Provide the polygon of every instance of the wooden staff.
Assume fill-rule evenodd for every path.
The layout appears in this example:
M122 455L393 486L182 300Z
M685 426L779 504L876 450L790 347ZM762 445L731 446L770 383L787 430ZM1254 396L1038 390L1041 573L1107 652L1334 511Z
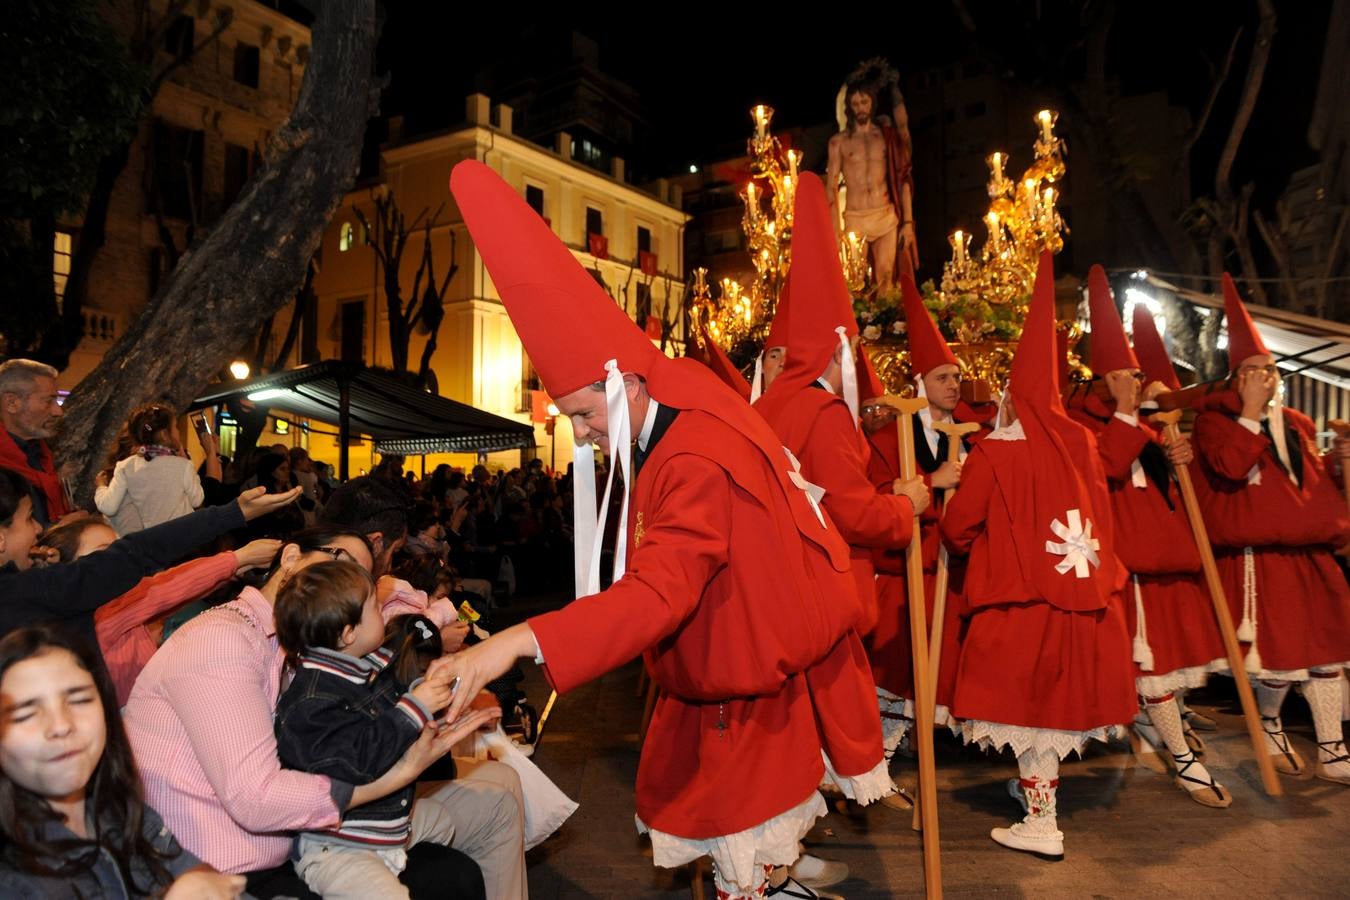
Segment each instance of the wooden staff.
M945 545L939 537L939 550L935 583L934 619L931 629L929 678L933 693L930 705L935 714L937 684L939 679L946 603L949 578L949 558ZM933 422L933 428L948 437L947 462L958 463L964 435L979 431L980 426L975 423L958 423L953 422ZM957 487L946 489L944 497L944 507L954 497Z
M1282 796L1282 789L1269 753L1265 749L1264 736L1254 695L1246 671L1241 651L1205 525L1201 515L1188 468L1184 466L1174 466L1185 507L1218 623L1230 669L1233 675L1247 728L1266 793L1270 796ZM1169 444L1182 440L1178 424L1181 414L1180 409L1151 415L1151 421L1163 426Z
M1343 486L1343 491L1346 499L1348 512L1350 512L1350 469L1342 459L1340 464ZM1345 439L1350 438L1350 423L1343 420L1331 420L1328 424L1338 437Z
M932 900L942 896L933 738L933 707L927 700L934 695L930 687L928 641L923 583L922 543L919 516L917 511L913 518L911 539L906 550L907 579L914 677L915 709L914 743L919 760L919 805L915 808L922 821L925 888L926 896ZM912 415L929 406L926 398L909 398L887 395L880 401L896 409L902 478L907 481L916 477L916 468Z

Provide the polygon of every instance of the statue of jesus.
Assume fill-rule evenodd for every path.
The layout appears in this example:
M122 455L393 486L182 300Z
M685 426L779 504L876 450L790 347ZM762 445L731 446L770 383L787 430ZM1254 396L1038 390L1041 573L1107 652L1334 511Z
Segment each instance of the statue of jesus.
M913 269L919 267L912 209L912 149L906 108L898 84L898 75L884 60L876 59L863 63L850 77L841 91L842 109L840 131L829 140L826 184L832 211L839 222L839 193L836 188L842 179L846 194L839 239L852 231L866 242L871 258L874 281L879 290L887 290L895 284L895 268L899 253L906 254ZM883 94L890 104L891 118L876 113Z

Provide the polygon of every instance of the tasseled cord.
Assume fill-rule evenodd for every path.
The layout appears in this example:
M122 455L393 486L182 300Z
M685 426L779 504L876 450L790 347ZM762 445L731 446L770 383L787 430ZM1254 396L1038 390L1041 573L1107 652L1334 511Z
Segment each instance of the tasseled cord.
M1244 663L1247 671L1251 673L1259 673L1264 669L1257 646L1257 590L1253 548L1245 547L1243 554L1243 616L1235 634L1239 641L1251 644Z

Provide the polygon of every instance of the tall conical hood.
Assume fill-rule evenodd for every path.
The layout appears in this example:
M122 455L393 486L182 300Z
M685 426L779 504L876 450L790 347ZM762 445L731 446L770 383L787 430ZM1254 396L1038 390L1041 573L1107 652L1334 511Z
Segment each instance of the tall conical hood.
M1102 376L1111 371L1141 368L1139 362L1129 344L1104 271L1100 265L1093 265L1089 271L1088 293L1091 328L1091 360L1093 374Z
M748 401L750 396L751 385L721 347L704 328L703 330L704 348L702 360L717 377Z
M1051 408L1063 414L1060 392L1060 361L1055 326L1055 298L1053 258L1049 252L1043 252L1040 258L1031 302L1015 354L1011 372L1009 389L1016 400L1019 413L1025 405L1030 404L1040 408Z
M1235 371L1244 360L1257 355L1269 355L1269 351L1266 347L1239 294L1230 276L1224 272L1222 280L1228 339L1228 354L1230 371Z
M1164 343L1156 328L1152 312L1143 304L1135 304L1133 312L1133 331L1134 351L1148 382L1161 382L1173 391L1181 389L1181 384L1169 357Z
M942 336L934 320L924 304L907 255L901 254L902 261L900 279L910 358L910 370L916 378L924 376L939 366L958 363L947 342Z
M647 376L655 362L665 358L580 264L544 221L492 169L477 161L467 161L456 166L451 175L451 189L478 250L526 350L549 395L557 398L606 379L606 362L617 359L619 370ZM565 340L559 340L560 323L569 322Z
M787 357L784 369L758 402L763 402L775 397L791 397L822 375L836 350L857 334L851 297L844 279L824 187L818 176L808 172L801 175L796 191L792 240L792 260L786 288L791 298L791 326L787 338ZM857 389L853 352L843 353L844 392L856 414Z
M857 358L856 364L859 396L862 401L872 400L884 396L887 392L880 379L875 367L865 349L865 344L859 343L856 354Z
M1120 588L1124 575L1110 546L1112 520L1105 479L1092 435L1066 415L1060 397L1056 349L1054 280L1051 254L1042 253L1032 301L1015 356L1009 389L1014 401L1017 423L1003 435L1023 432L1028 445L1025 467L1012 472L995 468L995 481L1012 516L1010 537L1016 549L1017 564L1041 597L1061 610L1086 611L1104 608L1111 594ZM997 431L987 442L1001 437Z

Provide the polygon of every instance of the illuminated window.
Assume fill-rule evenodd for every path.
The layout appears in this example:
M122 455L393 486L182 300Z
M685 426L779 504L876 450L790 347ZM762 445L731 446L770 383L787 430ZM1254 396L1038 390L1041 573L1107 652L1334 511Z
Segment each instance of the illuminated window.
M54 293L58 301L63 299L71 267L71 258L73 250L73 235L68 232L58 231L54 233L53 258Z
M347 252L352 246L354 242L353 228L351 222L346 222L341 226L339 244L339 252Z

